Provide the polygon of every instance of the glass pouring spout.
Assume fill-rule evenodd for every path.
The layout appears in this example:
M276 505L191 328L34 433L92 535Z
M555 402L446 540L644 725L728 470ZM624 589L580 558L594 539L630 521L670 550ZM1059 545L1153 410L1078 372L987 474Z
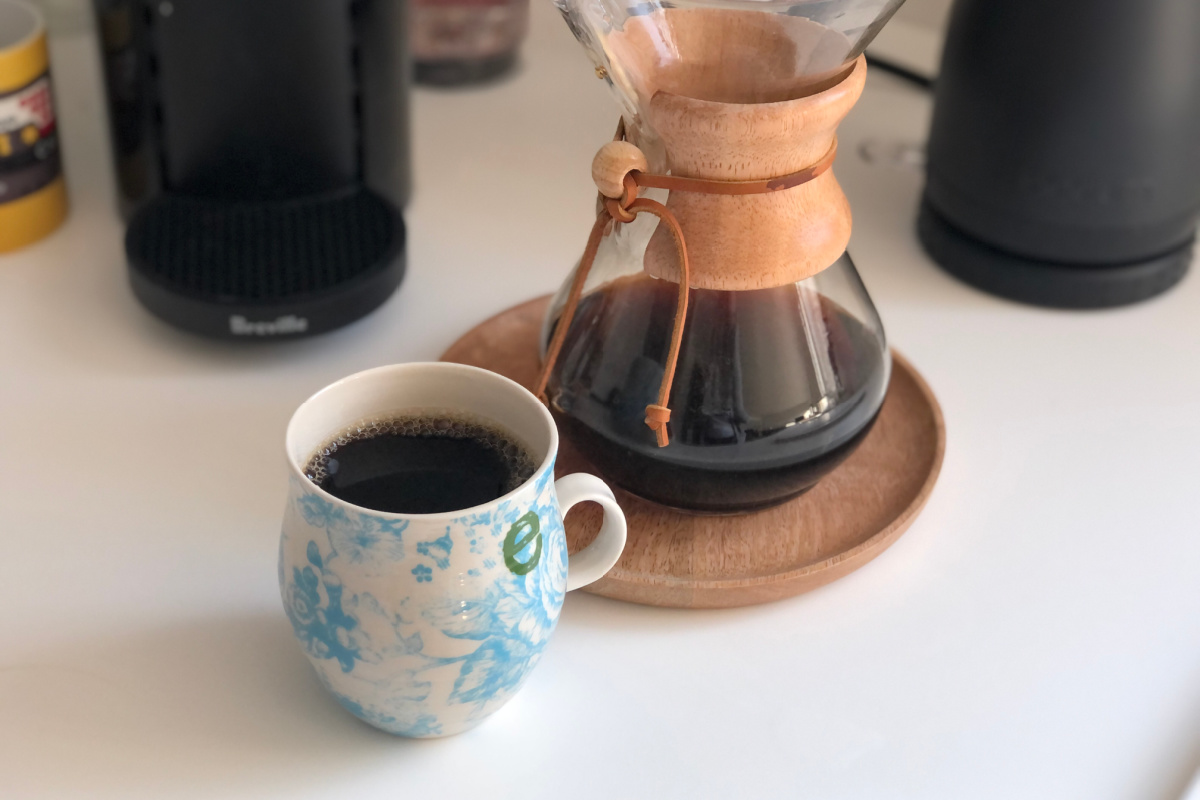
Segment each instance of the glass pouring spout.
M600 73L614 88L629 124L637 119L651 97L661 91L699 100L727 103L768 103L800 98L826 89L842 78L904 0L649 0L554 0L574 35L583 45Z

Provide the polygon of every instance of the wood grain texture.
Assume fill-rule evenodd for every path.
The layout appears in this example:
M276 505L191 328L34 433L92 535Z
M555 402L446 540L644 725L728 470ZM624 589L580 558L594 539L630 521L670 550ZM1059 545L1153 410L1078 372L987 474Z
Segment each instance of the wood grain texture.
M800 17L725 9L665 9L629 20L623 30L610 36L609 45L632 76L647 125L627 124L635 143L650 129L661 139L667 168L673 175L727 181L760 180L797 172L819 161L834 144L837 127L861 95L866 76L866 61L861 57L847 70L833 53L845 53L840 35ZM805 184L769 194L737 197L672 191L666 203L687 237L692 287L725 290L772 288L803 280L830 266L845 250L851 231L850 207L831 170ZM679 282L677 256L671 235L660 227L647 248L644 266L649 275Z
M611 141L602 146L593 159L592 170L592 178L600 194L613 199L621 199L625 193L624 179L632 171L648 172L649 168L646 157L639 148L627 141Z
M720 517L691 516L645 502L618 490L617 497L629 520L629 537L623 557L609 575L583 590L600 595L648 605L693 608L733 607L768 602L794 596L826 584L866 564L893 543L910 526L924 506L938 477L945 447L945 431L941 411L929 387L903 358L893 353L893 370L888 395L874 428L854 454L808 493L779 507L744 516ZM503 312L468 332L445 353L442 359L492 369L529 387L539 371L538 337L549 298L541 297ZM571 512L566 525L571 553L590 543L600 525L600 509L586 503ZM564 440L556 469L559 475L590 469Z

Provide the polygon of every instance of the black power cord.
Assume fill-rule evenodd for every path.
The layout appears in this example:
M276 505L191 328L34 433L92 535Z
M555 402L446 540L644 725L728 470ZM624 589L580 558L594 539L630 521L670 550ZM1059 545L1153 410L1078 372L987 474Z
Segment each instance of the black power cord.
M867 62L869 67L887 72L925 90L932 90L935 81L930 77L885 59L881 59L868 53Z

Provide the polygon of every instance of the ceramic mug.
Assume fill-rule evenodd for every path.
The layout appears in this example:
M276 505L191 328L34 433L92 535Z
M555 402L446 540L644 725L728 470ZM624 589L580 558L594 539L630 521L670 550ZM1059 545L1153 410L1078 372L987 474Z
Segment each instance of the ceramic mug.
M430 737L454 734L472 728L511 698L536 664L558 620L565 592L598 580L617 562L626 541L625 519L610 489L594 475L576 474L553 480L559 435L547 409L521 385L484 369L448 363L410 363L368 370L336 382L309 398L294 414L285 437L291 480L280 543L279 578L285 608L295 633L323 685L352 713L380 729L405 736ZM501 427L525 445L539 465L532 477L514 491L483 505L447 513L407 514L378 512L339 500L307 479L303 471L314 452L360 421L438 411L471 416ZM599 502L605 516L594 543L568 558L563 516L577 502Z

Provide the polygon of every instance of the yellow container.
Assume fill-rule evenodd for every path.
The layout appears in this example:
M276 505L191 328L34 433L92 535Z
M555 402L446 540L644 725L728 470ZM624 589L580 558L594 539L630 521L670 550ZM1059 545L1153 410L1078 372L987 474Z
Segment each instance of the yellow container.
M0 253L11 251L37 241L55 230L66 217L68 205L65 184L62 174L58 132L51 91L45 23L40 11L23 0L0 0Z

